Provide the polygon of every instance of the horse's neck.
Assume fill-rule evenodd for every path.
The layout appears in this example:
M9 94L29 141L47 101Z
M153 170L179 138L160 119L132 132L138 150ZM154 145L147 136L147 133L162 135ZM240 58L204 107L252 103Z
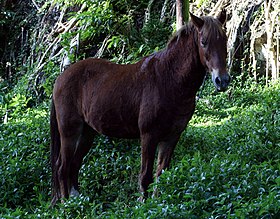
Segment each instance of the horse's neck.
M179 84L189 90L191 90L195 93L199 88L203 81L205 74L205 70L200 60L199 55L198 48L196 44L194 34L178 36L177 40L167 47L163 52L161 56L161 61L168 64L168 70L167 74L172 74L173 79Z

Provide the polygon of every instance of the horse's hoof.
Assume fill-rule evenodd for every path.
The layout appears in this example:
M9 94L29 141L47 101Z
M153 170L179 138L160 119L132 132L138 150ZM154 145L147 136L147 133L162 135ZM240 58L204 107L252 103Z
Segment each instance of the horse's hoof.
M79 192L73 187L72 187L70 192L70 196L75 197L79 196Z
M153 200L154 199L159 197L159 193L157 188L154 188L154 189L152 196Z
M52 199L50 207L55 207L53 206L57 203L58 199L57 196L54 196Z
M140 196L137 200L139 202L144 203L145 201L145 197L144 196Z

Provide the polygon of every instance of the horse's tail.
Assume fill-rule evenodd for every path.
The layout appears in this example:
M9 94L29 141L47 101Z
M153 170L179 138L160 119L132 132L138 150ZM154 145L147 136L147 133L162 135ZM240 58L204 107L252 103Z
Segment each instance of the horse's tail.
M60 151L61 145L60 136L58 128L58 124L56 115L56 111L53 99L52 102L51 106L50 123L50 132L51 136L50 153L51 158L52 176L52 204L55 204L60 195L59 185L58 178L58 170L59 160L58 162Z

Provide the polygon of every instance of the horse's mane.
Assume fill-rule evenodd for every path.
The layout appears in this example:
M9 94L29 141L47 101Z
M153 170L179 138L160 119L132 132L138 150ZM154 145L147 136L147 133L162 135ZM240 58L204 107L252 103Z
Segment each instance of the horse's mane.
M198 42L197 43L198 37L198 31L197 31L195 26L192 21L190 21L176 32L174 34L170 39L166 47L162 50L154 53L146 57L141 60L141 70L143 71L150 66L155 64L159 62L157 61L170 56L170 51L175 51L170 49L172 48L172 47L177 45L179 43L186 43L187 38L192 38L190 42L192 42L192 44L188 44L188 49L191 48L197 48ZM211 38L218 38L216 37L226 38L225 32L224 31L219 20L212 17L206 16L201 18L204 20L204 24L201 30L201 32L205 41L211 41ZM169 65L169 61L164 64Z
M207 36L206 41L210 40L210 37L221 37L226 38L226 36L225 32L221 26L220 21L212 17L208 16L203 16L205 17L201 17L204 21L205 22L203 27L201 31L205 35L203 36ZM170 39L167 45L170 46L177 42L183 35L188 35L193 34L191 33L197 34L197 31L195 31L195 27L191 20L190 21L176 32L175 33ZM195 41L197 38L198 37L195 37Z
M177 42L178 42L179 39L184 35L189 35L193 32L194 28L194 26L192 22L189 22L189 23L183 26L177 31L176 31L170 39L167 45L167 47L171 46L172 45Z

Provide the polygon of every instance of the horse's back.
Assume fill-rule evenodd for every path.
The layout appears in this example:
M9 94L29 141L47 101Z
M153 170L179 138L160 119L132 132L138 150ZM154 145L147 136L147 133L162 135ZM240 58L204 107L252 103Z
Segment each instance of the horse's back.
M134 71L129 69L123 65L116 64L106 60L93 58L89 58L84 60L79 61L73 64L62 73L57 79L55 83L54 90L54 96L58 94L63 94L68 96L81 96L86 91L94 93L94 90L98 90L100 94L101 90L112 88L117 85L131 80L134 77L130 74ZM135 68L132 64L130 68Z

